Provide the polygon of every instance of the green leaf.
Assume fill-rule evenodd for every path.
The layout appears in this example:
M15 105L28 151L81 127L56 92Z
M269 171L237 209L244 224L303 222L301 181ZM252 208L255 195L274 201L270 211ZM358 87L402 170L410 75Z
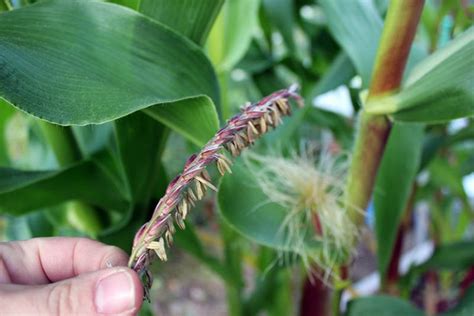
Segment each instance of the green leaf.
M2 177L0 177L0 192L5 192L13 190L29 185L54 174L54 171L22 171L14 169L8 168L2 168L1 171Z
M303 109L295 111L294 115L288 118L284 118L284 124L274 131L268 134L261 142L265 144L287 144L294 140L299 146L301 126L306 123L319 128L327 128L331 130L334 135L344 148L349 148L352 142L353 132L350 124L345 118L336 113L320 109L313 106L305 106ZM350 60L345 53L340 53L335 59L323 76L314 87L311 88L309 93L305 94L306 104L310 104L315 97L321 94L338 87L348 82L355 74L354 69ZM265 75L262 81L268 82L268 75Z
M157 104L163 107L174 105L170 102L207 95L215 102L219 100L217 80L211 64L198 46L174 32L142 15L117 5L92 1L46 1L0 15L0 96L23 111L52 122L65 125L79 125L106 122ZM164 123L171 119L165 115L161 118ZM207 101L208 113L214 106ZM188 134L195 133L184 126ZM179 112L175 111L173 116L180 116Z
M393 114L393 119L401 121L410 121L432 123L439 123L448 121L456 118L474 115L474 68L472 64L472 57L474 53L474 28L470 28L447 45L424 60L415 67L407 79L401 92L378 102L368 103L366 109L369 113L380 114Z
M209 56L220 72L231 70L244 56L251 42L252 37L258 26L258 12L260 4L260 0L227 0L213 27L209 36L208 45Z
M336 88L343 84L348 83L355 75L355 70L349 57L344 52L340 52L336 57L328 69L325 71L323 76L317 83L310 91L308 95L305 99L312 100L317 96L324 93Z
M180 1L158 0L141 0L138 11L168 26L179 33L187 37L199 45L203 45L215 20L224 1L222 0L192 0Z
M266 50L262 47L258 45L256 41L252 41L249 47L244 56L241 60L235 67L241 69L250 74L257 74L265 71L272 67L276 61L273 58L270 52Z
M6 217L7 221L6 236L8 240L24 240L33 238L38 237L45 237L53 235L53 226L49 221L43 210L39 210L19 217L9 216Z
M185 36L201 46L203 45L223 3L223 0L202 0L179 1L153 0L141 0L139 8L140 12L169 27ZM198 97L174 102L165 106L159 106L151 107L145 110L147 114L169 127L179 132L196 145L202 146L212 137L219 127L219 123L216 111L212 105L212 101L207 97Z
M110 2L114 3L131 8L131 9L136 10L138 6L138 5L141 0L107 0Z
M329 129L337 140L343 147L348 149L352 145L353 139L353 128L349 120L342 116L336 113L313 107L310 108L312 109L308 111L306 120L315 126L319 127L323 127Z
M141 203L148 208L148 201L151 196L152 185L156 180L156 166L159 161L166 142L168 133L163 125L162 125L143 113L138 112L117 120L114 122L115 134L118 145L120 159L130 194L134 203Z
M143 212L138 212L139 216L132 216L136 214L135 213L132 205L130 204L128 208L121 212L126 215L118 221L119 222L104 230L99 234L98 239L102 242L106 244L114 245L121 248L126 252L129 253L132 248L133 238L134 235L143 224L146 219L143 216Z
M218 130L219 124L217 113L212 105L212 101L207 97L198 97L174 102L172 106L160 105L150 107L144 110L145 113L181 134L196 145L202 146L210 140Z
M300 110L296 110L292 117L284 118L283 123L278 129L271 132L258 144L256 145L258 149L260 146L269 148L275 146L293 146L298 147L300 144L302 136L303 138L302 132L305 126L311 128L327 129L331 131L339 143L345 148L349 149L352 143L353 135L353 129L349 121L345 118L336 113L317 108L313 106L307 106Z
M420 166L420 170L423 170L432 160L441 149L454 145L460 142L468 141L474 139L474 125L471 124L455 133L451 135L443 135L431 134L426 136L428 136L424 144L423 148L422 161Z
M378 268L381 275L385 275L385 273L388 268L398 229L398 227L412 189L412 185L420 164L422 144L424 133L424 126L420 124L409 124L397 123L392 127L376 178L374 189L375 225L377 248Z
M229 225L246 237L251 239L256 242L272 248L285 248L286 244L284 237L279 231L280 228L286 215L285 209L277 204L268 202L267 198L257 185L252 176L242 162L238 161L232 167L233 173L225 175L221 182L218 193L218 203L221 214Z
M440 245L436 247L431 257L426 262L410 267L409 271L402 277L402 282L406 284L413 284L415 279L427 271L433 270L440 271L465 271L474 265L474 240L470 240L467 240L452 242Z
M455 270L461 270L466 269L474 265L474 240L466 240L464 241L455 242L438 246L435 250L431 258L427 261L418 267L417 269L422 270L432 269Z
M331 32L336 40L343 48L351 60L357 71L361 75L364 86L368 86L370 79L373 65L380 36L382 32L383 22L375 6L372 1L356 0L352 1L338 0L321 0L321 4L328 20L328 25Z
M57 168L57 161L52 151L46 143L42 132L37 121L21 112L6 104L6 106L15 112L10 116L4 127L4 135L6 150L11 163L4 165L14 168L33 170L40 166L40 170L45 170Z
M0 1L0 12L5 11L9 10L8 9L8 8L5 1L1 0L3 1Z
M218 193L218 202L220 214L230 226L244 236L260 244L275 249L286 251L294 250L288 244L288 240L285 233L281 228L285 218L288 214L286 209L275 203L269 202L267 197L258 186L254 177L248 170L242 161L238 160L232 167L233 173L225 175L221 181ZM308 247L317 247L316 243L308 243Z
M98 166L103 162L87 160L64 169L52 171L25 171L7 168L0 168L0 212L16 215L23 214L31 210L54 205L70 200L81 200L91 204L115 210L122 210L127 208L128 202L122 197L120 185L102 166Z
M290 52L294 53L296 48L293 32L294 26L294 5L293 0L263 0L263 6L271 21L275 24L282 36L284 41Z
M399 315L408 316L424 316L424 313L413 306L407 301L395 297L379 295L380 296L372 296L355 299L350 301L348 305L348 309L345 315L348 316L401 316Z
M0 97L0 165L8 165L9 160L6 141L6 133L7 123L9 119L16 111L4 101Z
M161 162L161 156L168 138L169 130L162 125L143 113L138 112L114 121L114 131L118 152L118 159L122 177L131 198L130 207L122 215L118 222L101 234L101 240L122 247L126 252L130 250L134 235L138 229L148 218L153 209L151 199L155 193L162 194L167 181Z
M270 315L278 316L279 315L293 315L294 304L291 293L292 289L291 284L291 270L285 266L275 265L274 263L277 258L276 256L272 255L271 262L259 263L264 265L259 275L255 277L255 289L248 295L246 301L243 303L244 315L260 315L262 309L268 311ZM262 252L259 256L259 260L262 260Z
M151 215L153 207L150 208L150 204L146 205L142 203L134 205L130 203L129 208L121 212L126 216L121 218L118 222L102 232L99 237L102 242L115 245L121 248L129 253L132 247L133 237L137 231ZM168 183L168 179L161 161L157 159L157 163L154 176L156 176L155 182L150 185L150 189L152 190L153 196L163 196Z
M456 165L442 158L435 158L430 164L428 168L430 175L430 182L434 185L440 188L441 187L449 188L450 194L453 195L465 198L467 198L462 181L463 177L459 168L456 168Z
M387 10L388 9L389 1L387 0L373 0L374 3L377 8L378 12L383 15Z
M145 299L139 311L139 312L138 316L154 316L155 314L155 312L153 310L152 303L146 300Z
M156 124L143 117L137 117L118 120L115 125L123 165L129 188L136 204L129 211L129 216L123 219L119 225L104 233L101 237L103 241L117 245L128 251L135 232L150 215L149 201L151 189L154 196L161 196L165 190L166 180L166 175L162 164L154 165L159 161L167 139L168 131L157 128ZM145 109L144 113L179 132L195 144L201 146L213 136L219 125L217 115L211 101L207 96L176 101L165 106L159 105ZM175 29L201 45L222 3L222 0L196 1L150 1L142 0L138 11L148 16ZM135 144L139 137L142 144ZM143 133L143 128L149 129L147 133Z
M111 139L113 128L113 123L106 123L102 124L98 124L82 126L72 126L72 131L80 152L83 157L89 157L103 149Z

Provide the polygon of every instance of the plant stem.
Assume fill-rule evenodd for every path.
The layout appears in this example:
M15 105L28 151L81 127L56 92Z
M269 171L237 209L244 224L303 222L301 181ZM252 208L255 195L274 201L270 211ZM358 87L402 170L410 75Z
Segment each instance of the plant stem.
M65 167L74 163L82 158L77 144L70 128L57 125L42 121L38 121L38 124L45 138L53 151L59 166ZM92 237L96 237L101 229L101 225L100 220L93 208L85 203L78 201L70 201L66 205L68 222L75 228L86 233Z
M304 282L300 306L299 316L311 316L313 315L328 316L331 314L331 291L321 279L315 276L312 280L308 275ZM312 272L316 275L321 273L316 266L312 268L316 270Z
M318 276L321 272L317 266L314 266L304 282L300 310L300 316L318 315L327 316L331 314L331 290L319 277L312 278L311 273ZM322 228L319 216L315 213L313 213L312 222L313 229L316 236L324 237Z
M380 163L389 133L391 127L389 122L384 116L375 116L362 111L360 114L355 145L353 152L349 174L346 193L347 195L346 199L350 215L355 223L359 226L363 224L364 216L357 209L365 210L370 199L378 167Z
M232 230L224 220L220 220L220 229L224 244L224 255L225 264L229 270L235 277L237 281L226 280L226 285L228 308L228 312L229 316L239 316L243 315L242 288L243 283L242 276L242 269L241 265L242 257L242 252L238 240L239 237L236 232Z
M2 3L3 1L3 6L6 10L10 11L13 10L13 7L9 0L3 0Z
M339 274L342 282L341 283L343 284L339 284L335 283L331 301L332 309L332 316L340 316L341 314L341 310L340 308L342 296L344 291L347 287L348 273L348 266L344 265L344 266L339 267Z
M386 18L382 35L377 53L369 91L369 98L376 96L394 92L399 89L408 57L422 11L424 0L401 0L399 1L391 1Z
M391 1L388 11L376 58L367 100L372 101L378 97L396 92L400 86L411 45L416 32L416 28L420 17L424 0L405 0L403 1ZM349 213L355 222L361 225L363 221L363 215L358 210L365 210L371 197L376 175L391 127L390 123L386 117L377 115L371 115L362 111L359 120L359 124L347 185L347 194L346 201L349 208Z
M228 315L231 316L238 316L243 315L242 308L242 306L240 296L241 292L239 288L233 285L234 284L230 285L227 282L226 292L227 290L227 301Z
M342 296L344 289L345 288L341 288L339 289L335 289L333 293L332 300L332 316L340 316L340 308Z

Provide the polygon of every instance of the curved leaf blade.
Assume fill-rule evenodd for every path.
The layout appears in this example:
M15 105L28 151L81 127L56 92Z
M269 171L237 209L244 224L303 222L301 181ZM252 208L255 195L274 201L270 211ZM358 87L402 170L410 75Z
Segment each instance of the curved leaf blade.
M169 131L161 124L143 113L139 112L114 121L114 133L117 144L118 154L123 170L124 177L131 197L134 204L142 204L141 212L148 212L147 208L157 177L158 162L160 161L162 151L164 149Z
M15 113L15 110L0 98L0 165L8 165L10 160L7 149L7 143L6 145L7 140L6 135L7 125L11 116Z
M280 231L280 227L286 215L284 208L274 203L266 202L266 197L257 185L251 175L247 170L242 162L239 161L232 166L233 174L224 176L220 184L218 195L218 200L220 213L229 224L236 230L248 238L266 246L274 248L284 248L286 240Z
M202 46L206 39L224 1L222 0L192 0L180 1L158 0L140 0L138 11L168 26L174 30L187 37L197 44Z
M214 25L209 36L208 45L208 49L210 57L218 70L222 72L231 70L244 56L251 42L254 32L258 25L258 12L260 5L260 0L227 0Z
M8 222L5 234L8 240L25 240L38 237L46 237L54 235L54 228L51 222L47 218L45 210L39 210L24 215L16 217L12 216L6 216Z
M422 311L418 310L407 301L395 297L379 295L377 296L372 296L359 298L349 302L348 309L345 315L348 316L370 316L374 315L383 316L397 316L401 315L410 316L423 316L424 314Z
M335 89L341 85L351 81L349 80L355 76L355 70L353 65L350 59L345 52L340 52L336 57L332 63L326 71L322 77L310 90L306 99L312 100L319 95L329 91Z
M360 75L361 75L364 86L368 86L379 40L382 32L383 22L375 6L372 1L354 0L356 1L332 0L324 0L320 1L328 20L328 25L331 32L347 54Z
M106 122L156 104L166 103L207 94L216 104L219 98L217 80L211 64L197 45L161 25L133 11L117 5L92 1L47 1L0 15L0 96L22 110L45 120L64 125L80 125Z
M420 124L411 124L397 123L392 128L377 175L374 188L375 225L377 244L378 269L383 276L388 267L395 241L400 220L404 211L412 188L412 184L419 168L421 158L422 144L424 133L424 125Z
M262 4L264 9L280 32L286 45L291 53L295 53L296 47L295 41L293 33L293 29L295 24L294 17L294 0L263 0Z
M213 103L208 97L198 97L174 102L172 106L162 105L152 106L142 111L159 121L168 127L180 133L196 145L201 146L211 139L218 130L219 120L216 112L212 106L208 106Z
M124 6L128 7L132 9L136 10L140 1L141 0L107 0L110 2Z
M266 246L282 251L296 251L289 243L287 232L282 229L283 224L288 212L284 207L274 202L270 202L258 185L253 175L248 170L242 160L238 160L232 167L233 173L225 175L220 184L218 194L218 202L220 214L231 227L244 236L257 243ZM307 247L316 250L319 248L319 243L308 234L307 236Z
M114 181L97 164L92 161L85 161L64 169L52 171L25 171L8 168L0 168L0 212L16 215L20 215L28 212L34 209L55 205L70 200L81 200L96 205L116 210L125 210L128 206L128 202L120 194L120 189Z
M436 248L431 258L428 261L415 268L420 271L424 271L429 269L448 270L460 270L467 269L474 265L474 240L462 240L464 241L459 241L441 245Z

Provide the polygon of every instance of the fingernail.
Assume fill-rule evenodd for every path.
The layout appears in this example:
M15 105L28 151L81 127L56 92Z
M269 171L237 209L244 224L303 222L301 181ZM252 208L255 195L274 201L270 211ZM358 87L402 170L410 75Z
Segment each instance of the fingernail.
M134 307L135 301L134 286L132 278L124 271L119 271L109 275L104 278L99 280L96 288L95 297L95 304L98 313L111 314L123 313L129 311Z

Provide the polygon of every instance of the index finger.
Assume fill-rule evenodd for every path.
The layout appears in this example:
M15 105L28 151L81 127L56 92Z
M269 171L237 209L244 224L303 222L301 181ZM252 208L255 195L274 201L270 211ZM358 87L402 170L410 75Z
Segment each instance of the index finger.
M83 273L91 272L111 266L126 266L128 258L125 252L114 246L109 246L93 240L85 238L52 237L50 238L37 238L24 241L17 241L4 243L0 243L0 283L31 284L44 284L54 282L73 277Z

